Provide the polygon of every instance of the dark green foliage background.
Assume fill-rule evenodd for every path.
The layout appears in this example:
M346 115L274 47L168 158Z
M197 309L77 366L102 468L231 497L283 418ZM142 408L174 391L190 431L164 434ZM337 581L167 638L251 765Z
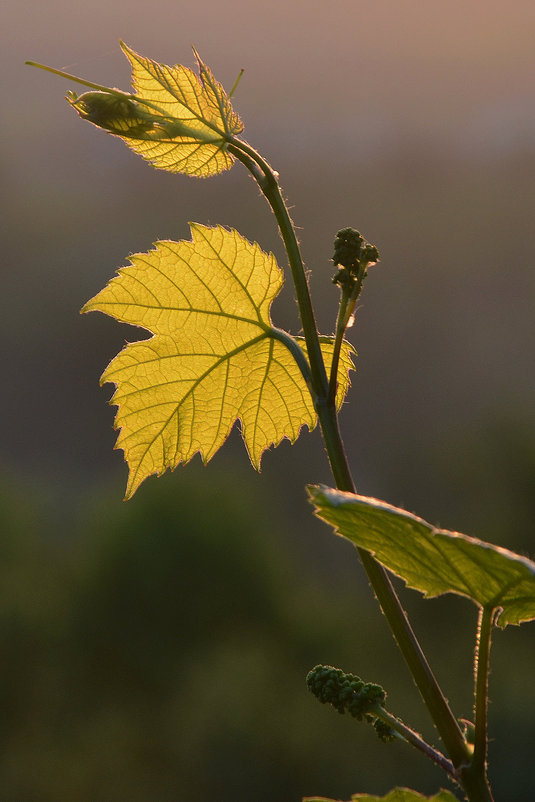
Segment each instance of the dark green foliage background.
M185 800L189 802L300 799L303 794L324 793L346 798L358 788L381 794L396 784L408 784L430 793L445 783L441 775L406 746L381 744L366 727L319 704L304 687L306 671L318 662L334 663L388 687L391 707L434 738L362 577L351 547L311 523L307 534L313 553L289 539L285 520L255 489L235 496L230 463L201 482L195 465L178 483L175 475L149 484L129 505L119 505L104 491L94 499L63 498L60 510L53 495L12 486L1 502L3 538L0 553L0 678L2 799L60 802L70 800ZM513 629L496 634L490 726L503 752L493 748L492 772L499 798L529 800L532 721L521 697L531 684L530 643ZM452 599L416 605L414 593L407 597L441 677L460 713L469 714L469 691L461 685L470 678L469 644L476 617L469 603ZM512 682L510 667L518 660Z

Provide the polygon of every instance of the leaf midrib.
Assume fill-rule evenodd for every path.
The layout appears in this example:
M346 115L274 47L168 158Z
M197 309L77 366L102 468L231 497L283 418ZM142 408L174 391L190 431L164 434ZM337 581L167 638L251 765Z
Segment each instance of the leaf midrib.
M190 393L214 370L226 361L228 361L241 352L248 349L261 340L269 338L269 334L263 333L232 350L218 357L214 363L204 371L202 375L193 381L193 385L183 397L177 406L180 406ZM142 361L144 365L154 362L161 362L168 359L174 359L186 356L186 354L179 353ZM130 393L126 394L120 396L121 401L141 392L138 388ZM150 385L150 390L169 385L171 381L166 381L158 384ZM214 354L199 354L195 352L189 356L217 356ZM153 406L164 405L172 402L163 402L163 404L152 404L144 409L151 409ZM121 417L126 418L133 414L137 413L141 410L136 410ZM124 368L120 368L117 373L131 369L130 365ZM111 379L106 379L107 370L102 378L103 383ZM136 347L138 343L132 345ZM115 383L115 378L111 380Z
M197 121L219 134L225 142L228 136L227 131L223 130L216 124L208 121L198 112L189 106L187 102L176 95L168 81L163 75L157 76L151 73L144 64L140 61L137 53L129 48L129 52L137 63L144 71L166 91L181 105L191 113ZM191 86L193 91L199 88L202 95L204 88L193 71L183 67L184 72L187 73L189 80L192 77L196 85ZM155 62L148 60L155 68L155 72L159 72L160 65ZM180 118L170 114L168 118L174 120L181 121ZM225 125L222 114L222 121L225 130ZM140 92L138 96L142 97Z
M185 313L193 313L203 315L219 317L253 325L262 329L268 337L273 328L271 325L265 323L261 320L252 319L235 315L221 311L214 311L189 307L184 308L172 306L153 306L146 304L113 301L115 302L100 302L97 310L102 310L106 307L116 308L119 306L124 306L130 309L134 308L148 309L156 311L167 311ZM171 336L173 332L156 332L139 323L132 323L114 313L106 312L104 313L128 325L134 325L137 327L142 328L156 336Z

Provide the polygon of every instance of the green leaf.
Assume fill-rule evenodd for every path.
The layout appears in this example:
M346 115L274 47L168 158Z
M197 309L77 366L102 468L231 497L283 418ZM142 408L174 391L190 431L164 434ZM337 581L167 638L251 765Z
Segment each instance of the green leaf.
M395 788L384 796L377 796L365 794L356 794L351 797L351 802L458 802L457 798L450 792L446 790L442 790L432 797L425 796L419 793L406 788ZM319 797L310 797L303 799L303 802L337 802L336 800Z
M332 525L337 533L349 539L357 546L370 552L388 569L403 579L409 587L422 592L425 596L432 597L451 592L470 598L479 605L499 611L498 623L501 627L535 619L535 563L510 551L462 534L436 528L414 515L376 499L341 492L330 488L310 486L309 492L318 516Z
M129 147L151 163L156 168L201 177L211 176L231 167L235 159L227 151L227 142L244 128L240 119L233 110L228 96L195 51L199 69L199 77L188 68L178 65L170 67L145 58L122 43L120 44L132 67L132 82L135 94L131 95L112 89L88 92L78 96L71 92L67 98L81 117L123 139Z
M130 257L131 263L83 308L83 312L99 310L121 321L142 327L154 334L151 338L126 345L105 371L100 381L117 384L111 403L119 406L114 426L120 429L116 447L123 449L130 469L126 498L130 497L144 479L189 460L198 452L206 463L226 440L236 420L240 420L243 438L253 465L259 470L263 451L287 438L294 442L303 426L313 429L317 418L303 373L309 374L304 342L272 326L269 307L282 286L282 273L274 258L240 236L236 231L191 224L192 240L158 242L151 252ZM340 406L348 388L354 348L345 342L341 359L337 402ZM322 348L327 368L332 360L333 341L322 337Z

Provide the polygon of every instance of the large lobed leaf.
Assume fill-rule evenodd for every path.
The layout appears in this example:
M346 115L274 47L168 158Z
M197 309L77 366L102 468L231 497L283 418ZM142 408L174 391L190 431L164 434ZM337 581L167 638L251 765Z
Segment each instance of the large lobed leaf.
M231 168L234 160L227 150L228 139L243 129L240 118L233 110L229 99L220 83L216 81L209 69L195 52L199 67L199 78L193 71L180 65L168 66L143 57L122 42L121 46L132 67L132 83L136 94L134 98L115 90L84 93L79 97L73 95L69 101L82 117L124 140L128 146L157 168L203 178Z
M388 569L403 579L408 586L432 597L451 592L468 597L481 606L499 611L497 622L502 627L535 619L535 563L510 551L462 534L436 528L414 515L377 499L346 493L322 486L310 486L309 491L317 516L332 525L337 533L349 539L357 546L370 552Z
M384 796L379 796L364 794L356 794L351 797L351 802L458 802L457 798L450 792L444 789L432 797L425 796L415 791L405 788L395 788ZM302 802L337 802L336 800L319 797L304 798Z
M100 380L117 384L111 403L118 405L115 426L120 429L116 447L123 449L130 469L126 498L132 495L144 479L190 460L198 451L207 462L225 441L237 419L241 421L243 439L253 465L259 469L263 451L287 438L294 442L304 424L311 430L317 421L309 390L294 355L308 368L303 342L273 327L270 317L270 305L282 286L282 273L274 258L240 236L236 231L191 224L192 240L158 242L151 252L130 257L131 263L83 308L83 312L99 310L121 321L143 327L154 335L149 339L128 344L109 365ZM342 350L337 401L340 406L347 390L354 349L346 342ZM333 340L322 339L322 348L327 368L332 360Z

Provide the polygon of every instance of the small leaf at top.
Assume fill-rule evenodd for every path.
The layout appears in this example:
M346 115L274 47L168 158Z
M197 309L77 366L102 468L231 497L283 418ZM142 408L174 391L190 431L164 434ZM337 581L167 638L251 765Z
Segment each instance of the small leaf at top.
M316 424L316 414L303 372L309 371L304 342L272 326L269 307L282 286L282 273L274 258L240 236L236 231L191 224L192 240L157 242L154 251L129 257L132 265L124 268L82 311L99 310L121 321L142 327L154 334L150 339L128 344L111 362L100 380L117 384L111 403L118 406L115 424L120 430L116 447L123 449L130 471L126 497L130 497L145 478L188 461L198 452L206 463L226 440L236 420L240 420L243 438L253 465L259 469L263 451L287 438L294 442L304 424L311 430ZM341 356L337 402L340 406L348 388L354 348L345 342ZM331 366L333 340L322 338L321 345L326 365Z
M230 168L235 160L227 150L228 140L243 129L240 118L233 110L228 96L195 51L199 67L199 77L188 68L178 65L171 67L143 57L122 43L122 48L132 67L132 83L136 94L130 95L115 90L87 92L79 96L72 92L66 97L82 118L123 139L129 147L159 169L201 177L213 175Z
M457 798L449 791L443 789L438 793L431 797L425 796L417 792L407 788L395 788L384 796L379 796L364 794L356 794L351 797L351 802L458 802ZM305 802L337 802L336 800L319 797L309 797L302 800Z
M350 540L357 546L370 552L388 569L403 579L409 587L418 590L429 598L450 592L470 598L480 606L499 610L498 624L502 627L535 619L535 563L508 550L465 535L436 528L414 515L377 499L346 493L322 486L309 486L309 492L318 516L333 526L336 532Z

